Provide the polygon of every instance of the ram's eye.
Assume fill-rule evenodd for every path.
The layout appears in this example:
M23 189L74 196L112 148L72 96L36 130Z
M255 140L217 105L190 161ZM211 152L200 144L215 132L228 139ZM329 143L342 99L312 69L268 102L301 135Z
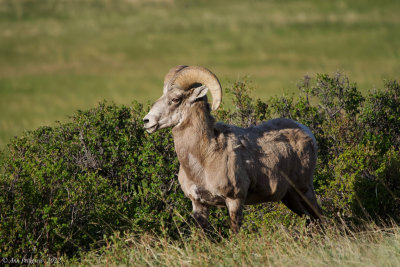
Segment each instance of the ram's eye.
M171 100L173 103L177 103L181 100L178 98L173 98Z

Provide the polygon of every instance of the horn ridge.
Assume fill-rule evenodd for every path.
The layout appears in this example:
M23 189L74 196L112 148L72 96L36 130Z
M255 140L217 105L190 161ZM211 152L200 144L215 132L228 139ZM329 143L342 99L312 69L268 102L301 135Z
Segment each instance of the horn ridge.
M163 89L164 93L167 91L169 82L176 74L177 73L183 69L189 66L185 65L179 65L170 69L166 75L165 74L164 81L164 85Z
M199 83L207 86L213 98L212 109L215 110L219 107L222 97L222 89L219 81L215 74L209 70L203 67L193 66L188 67L184 68L177 72L169 82L169 86L176 85L185 90L189 90L194 83Z

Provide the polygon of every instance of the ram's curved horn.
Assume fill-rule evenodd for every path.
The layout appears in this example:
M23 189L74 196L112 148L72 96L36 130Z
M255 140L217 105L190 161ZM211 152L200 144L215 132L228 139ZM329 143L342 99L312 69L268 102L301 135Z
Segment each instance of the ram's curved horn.
M191 86L197 83L207 86L211 93L213 99L212 108L214 111L218 108L221 102L222 96L222 89L219 81L215 74L214 74L206 68L194 66L190 66L180 70L170 81L169 84L170 87L177 86L185 90L191 89Z
M189 66L183 65L178 65L178 66L171 68L165 76L164 81L163 93L166 93L168 89L168 86L169 82L174 76L176 73Z

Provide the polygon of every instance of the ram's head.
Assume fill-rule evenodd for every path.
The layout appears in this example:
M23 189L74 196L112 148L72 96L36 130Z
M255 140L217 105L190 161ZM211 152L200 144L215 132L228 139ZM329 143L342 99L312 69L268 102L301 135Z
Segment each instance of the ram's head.
M216 76L210 71L202 67L188 66L182 66L184 65L172 68L165 77L164 82L163 94L153 105L150 111L143 119L145 129L150 133L152 133L159 129L176 126L186 119L188 112L195 102L202 100L206 100L206 95L209 89L213 99L212 108L215 111L219 106L221 102L222 94L221 86Z

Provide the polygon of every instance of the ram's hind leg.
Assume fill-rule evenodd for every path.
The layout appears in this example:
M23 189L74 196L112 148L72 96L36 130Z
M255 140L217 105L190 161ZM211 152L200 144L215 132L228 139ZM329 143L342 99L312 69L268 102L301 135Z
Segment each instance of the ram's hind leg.
M313 220L321 220L321 210L319 206L313 189L309 189L306 193L297 192L294 188L291 188L282 200L282 201L287 207L300 216L305 215L309 216Z
M307 209L303 204L302 200L299 194L293 190L289 190L286 194L282 200L282 201L289 209L295 213L300 216L306 215L310 216L310 215Z
M310 215L313 220L319 220L319 222L322 218L322 211L317 202L316 196L314 191L311 187L304 195L305 196L305 200L303 200L304 204Z

